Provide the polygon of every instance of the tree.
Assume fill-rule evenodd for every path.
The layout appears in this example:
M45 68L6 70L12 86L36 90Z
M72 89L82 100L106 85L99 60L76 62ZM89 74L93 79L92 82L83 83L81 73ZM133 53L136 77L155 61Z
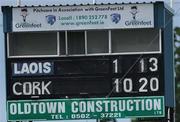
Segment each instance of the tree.
M180 27L176 27L175 30L174 38L175 44L175 69L176 75L175 79L176 83L176 121L179 122L180 120L180 115L179 117L180 113Z

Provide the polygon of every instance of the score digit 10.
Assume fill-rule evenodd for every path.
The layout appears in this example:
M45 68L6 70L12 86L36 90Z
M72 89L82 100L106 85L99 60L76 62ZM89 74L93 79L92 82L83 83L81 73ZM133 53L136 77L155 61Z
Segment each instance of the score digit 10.
M136 58L132 59L128 58L124 59L123 62L123 63L119 61L122 61L122 59L114 59L112 63L113 63L113 72L115 76L115 77L112 78L113 82L114 93L122 93L120 92L129 93L142 93L153 92L157 92L160 90L159 75L159 70L158 72L159 66L158 68L159 63L158 58L154 57L147 57L143 58L139 58L141 59ZM124 65L128 65L126 63L127 60L133 60L130 67L129 65L127 69L122 73L123 72L119 69L127 66ZM134 70L135 69L137 70ZM118 76L119 75L121 76Z

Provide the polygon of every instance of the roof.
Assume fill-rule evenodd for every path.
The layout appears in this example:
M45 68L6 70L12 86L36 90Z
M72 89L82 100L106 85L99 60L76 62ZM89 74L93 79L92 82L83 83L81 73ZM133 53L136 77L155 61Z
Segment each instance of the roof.
M98 3L91 4L93 3L81 4L65 4L53 5L55 4L51 5L39 5L33 6L35 5L27 6L29 5L17 6L2 6L5 7L49 7L56 6L54 7L63 6L81 6L96 5L117 5L115 4L119 5L123 5L124 3L124 5L135 4L147 4L158 3L156 2L129 2L127 3L123 2L119 3L115 2L116 3L102 3L98 4L100 3L96 4ZM162 3L164 2L160 1L158 1Z

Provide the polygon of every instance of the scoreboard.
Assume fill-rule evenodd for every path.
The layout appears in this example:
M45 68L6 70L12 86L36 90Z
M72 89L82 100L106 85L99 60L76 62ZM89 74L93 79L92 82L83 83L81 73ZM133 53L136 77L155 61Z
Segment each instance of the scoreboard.
M63 58L33 59L12 59L8 61L7 65L8 69L7 68L8 76L8 86L10 86L10 89L8 89L8 99L16 99L17 95L20 99L43 98L63 98L67 97L71 98L80 97L101 97L114 96L118 97L137 96L145 96L162 95L164 94L163 71L163 60L161 54L147 54L145 55L126 55L106 56L84 57Z
M2 7L4 23L6 70L6 81L7 109L8 121L58 120L93 119L120 118L145 118L160 119L163 121L170 116L168 110L172 109L174 104L173 59L173 46L172 21L167 20L172 18L172 11L162 2L148 3L110 4L80 5L40 6L20 6L12 7L4 6Z

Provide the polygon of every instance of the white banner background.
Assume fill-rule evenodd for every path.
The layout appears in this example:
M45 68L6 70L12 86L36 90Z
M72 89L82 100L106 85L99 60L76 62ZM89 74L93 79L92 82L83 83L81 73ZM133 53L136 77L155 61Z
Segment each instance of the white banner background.
M12 19L13 25L13 30L14 32L23 31L45 31L68 30L77 30L100 29L113 29L136 28L153 28L154 26L154 9L153 4L128 4L126 5L99 5L69 6L65 6L43 7L35 7L13 8L13 21ZM49 20L49 24L48 22L47 20Z

